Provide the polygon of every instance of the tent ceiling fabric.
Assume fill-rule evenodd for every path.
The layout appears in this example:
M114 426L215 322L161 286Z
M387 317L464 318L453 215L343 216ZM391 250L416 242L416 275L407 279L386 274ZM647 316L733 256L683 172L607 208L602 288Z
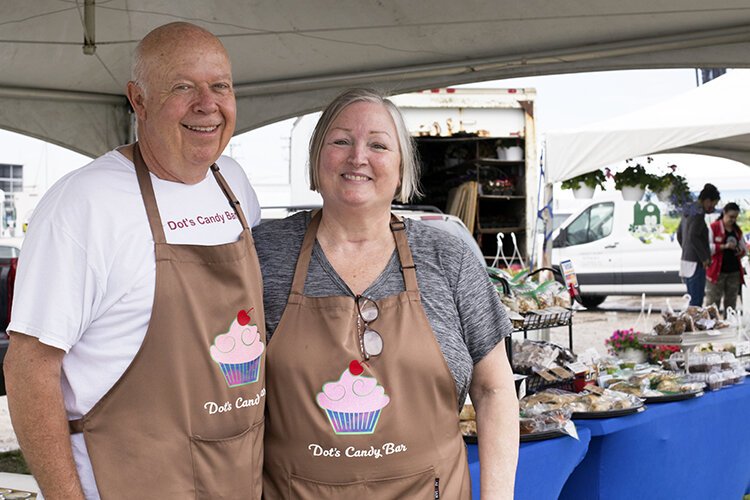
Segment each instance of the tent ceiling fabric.
M658 0L550 2L546 0L511 1L383 0L376 2L356 0L259 0L244 3L236 0L113 0L93 2L95 54L83 55L84 0L4 0L0 32L0 106L16 100L29 110L29 119L14 112L0 112L0 127L40 137L94 156L120 143L128 134L127 105L123 97L132 51L139 39L157 25L180 20L195 22L221 37L232 58L239 109L237 133L318 108L342 89L354 85L375 86L393 92L510 77L613 69L699 66L750 67L750 5L744 0ZM57 105L61 100L75 105Z
M724 157L750 165L750 69L733 70L706 84L657 104L603 121L573 129L548 132L545 136L545 155L547 182L562 181L625 159L655 153L690 153Z

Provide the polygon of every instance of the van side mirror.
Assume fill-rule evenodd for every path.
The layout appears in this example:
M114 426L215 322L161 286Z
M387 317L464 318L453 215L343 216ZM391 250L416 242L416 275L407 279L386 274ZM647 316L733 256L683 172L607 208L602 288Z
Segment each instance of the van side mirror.
M554 238L552 246L554 248L562 248L567 246L567 233L566 228L561 228L558 235Z

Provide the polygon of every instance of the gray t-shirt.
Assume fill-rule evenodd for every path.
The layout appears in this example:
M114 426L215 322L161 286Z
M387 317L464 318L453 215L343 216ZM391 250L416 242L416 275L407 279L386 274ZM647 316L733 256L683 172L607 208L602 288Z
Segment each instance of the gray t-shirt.
M406 233L415 264L421 300L427 317L456 384L459 408L463 405L471 380L473 367L512 331L512 327L482 264L465 243L448 233L419 222L406 219ZM282 220L268 221L252 229L264 279L264 301L268 340L270 341L287 303L296 264L304 235L310 220L310 212L303 212ZM306 279L304 293L308 296L355 296L332 267L318 243L316 241ZM395 250L384 271L363 294L375 300L398 294L406 289Z

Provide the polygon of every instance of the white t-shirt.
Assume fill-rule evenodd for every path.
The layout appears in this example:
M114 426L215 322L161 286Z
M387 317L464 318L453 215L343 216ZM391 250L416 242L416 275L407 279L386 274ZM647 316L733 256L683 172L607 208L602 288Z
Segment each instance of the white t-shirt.
M154 244L133 163L116 150L61 178L44 196L34 211L19 260L10 325L8 330L34 336L44 343L66 351L62 366L62 390L69 419L81 418L112 387L132 361L144 338L150 319L155 287ZM205 179L193 186L151 177L167 242L177 244L215 245L236 241L243 229L210 169ZM232 158L222 157L216 162L244 210L248 222L252 227L260 223L260 209L256 195L241 167ZM71 437L75 459L87 498L99 498L82 434Z

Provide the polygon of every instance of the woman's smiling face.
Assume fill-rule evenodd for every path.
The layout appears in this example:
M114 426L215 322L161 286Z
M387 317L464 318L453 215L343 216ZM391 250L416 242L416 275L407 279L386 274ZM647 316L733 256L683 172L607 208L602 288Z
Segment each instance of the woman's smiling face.
M356 102L344 108L331 125L325 136L318 163L319 189L327 207L332 208L378 208L389 209L401 179L401 160L397 132L393 120L385 107L380 104L368 102Z

